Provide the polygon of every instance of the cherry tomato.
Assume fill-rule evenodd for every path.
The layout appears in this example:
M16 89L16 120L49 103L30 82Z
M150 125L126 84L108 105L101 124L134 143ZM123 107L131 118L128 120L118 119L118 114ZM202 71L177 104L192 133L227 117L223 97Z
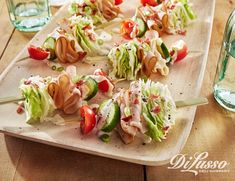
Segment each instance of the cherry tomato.
M162 1L158 0L141 0L141 4L144 6L148 5L151 6L156 6Z
M105 72L101 69L97 69L94 71L94 75L96 75L107 76L107 73Z
M135 37L131 37L131 33L133 33L137 35L138 35L139 32L138 25L137 23L131 20L126 20L122 22L121 25L121 34L123 37L124 38L129 40L134 38ZM136 32L133 32L134 31Z
M98 86L99 90L101 90L103 92L108 92L109 88L109 84L107 80L104 80L100 82L99 81Z
M96 122L95 114L93 110L87 105L85 105L80 108L80 114L83 119L84 117L84 119L80 121L80 125L81 131L83 134L87 134L91 132L95 126Z
M187 56L188 52L188 48L186 43L182 40L180 40L176 42L172 45L172 51L170 53L171 55L175 55L173 54L177 53L177 56L175 62L180 61Z
M43 60L47 58L49 54L49 52L42 49L42 48L34 46L35 45L31 45L28 47L28 51L30 58L37 60Z
M103 92L108 92L109 88L109 84L107 80L104 80L100 82L99 81L98 86L99 90L101 90ZM105 72L101 69L96 69L94 73L94 75L107 76L106 72Z
M114 2L115 5L121 5L119 4L123 3L123 0L115 0L115 4Z

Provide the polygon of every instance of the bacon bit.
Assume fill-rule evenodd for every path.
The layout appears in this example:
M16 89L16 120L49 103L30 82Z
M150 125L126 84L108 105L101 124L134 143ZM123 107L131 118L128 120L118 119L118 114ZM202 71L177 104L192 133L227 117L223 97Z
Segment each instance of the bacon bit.
M159 95L155 95L151 94L150 97L150 99L157 99L161 97Z
M101 69L103 68L99 69L96 69L93 74L95 75L106 76L107 76L107 73L106 72Z
M24 84L27 85L31 84L31 80L26 80L25 79Z
M180 29L177 33L180 35L181 35L185 36L187 31L185 30L181 31Z
M128 122L130 122L128 121L132 119L132 118L131 114L130 116L123 118L122 119L123 121Z
M134 104L139 104L139 100L137 98L134 100Z
M18 114L22 114L24 111L24 107L23 109L22 105L19 105L16 111L17 111Z
M156 106L156 107L152 109L152 112L157 113L161 112L161 107L160 106Z
M177 6L174 4L169 8L172 10Z
M150 44L150 39L148 37L144 42L148 44Z
M76 88L78 88L82 85L84 84L84 80L79 80L76 84Z
M87 54L87 52L77 52L79 56L79 60L82 60Z
M86 26L81 29L84 30L89 30L93 28L89 25L86 25Z
M163 131L167 131L169 128L169 126L167 126L163 128Z
M95 0L90 0L91 3L95 3L97 1Z
M95 15L97 12L98 11L94 9L92 12L92 15Z
M96 114L97 114L98 110L95 106L93 109L92 107L92 111Z
M95 35L93 33L89 33L88 36L90 39L90 40L95 41L96 39Z
M155 20L153 21L159 20L160 20L160 19L157 13L153 13L155 14L151 14L149 17L150 20Z

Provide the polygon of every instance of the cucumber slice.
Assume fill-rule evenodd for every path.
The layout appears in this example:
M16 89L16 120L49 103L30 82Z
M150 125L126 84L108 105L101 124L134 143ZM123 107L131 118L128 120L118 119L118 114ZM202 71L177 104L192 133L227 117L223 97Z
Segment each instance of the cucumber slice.
M161 49L163 53L163 56L167 61L168 64L171 60L171 57L168 49L164 43L162 41L161 45Z
M172 58L171 57L168 49L164 43L162 41L160 45L157 45L157 49L158 51L165 60L166 58L167 63L169 63L170 62Z
M48 37L44 42L42 46L42 48L43 48L50 52L49 60L54 60L56 58L55 49L56 39L53 37Z
M139 29L139 33L138 33L137 37L141 37L144 36L144 35L147 30L147 26L145 22L140 18L137 17L135 20L135 21L138 25Z
M44 41L43 46L43 48L48 49L55 49L55 47L56 39L53 37L49 37Z
M94 97L97 93L98 91L98 85L96 81L92 78L88 76L84 76L86 77L82 77L82 80L84 80L84 82L81 86L83 97L83 99L87 101Z
M107 132L111 132L116 126L119 123L120 119L120 109L117 103L112 102L110 103L110 100L107 100L103 102L100 106L98 111L98 115L101 115L102 117L102 111L104 107L108 107L108 109L106 110L108 113L107 117L105 121L105 123L101 129L102 131ZM110 104L111 104L112 105L107 105Z

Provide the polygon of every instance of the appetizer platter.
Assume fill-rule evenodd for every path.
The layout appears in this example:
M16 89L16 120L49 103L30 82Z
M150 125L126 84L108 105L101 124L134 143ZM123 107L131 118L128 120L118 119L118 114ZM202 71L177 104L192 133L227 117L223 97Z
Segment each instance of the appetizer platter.
M189 135L193 122L197 104L204 103L198 98L206 65L213 19L214 7L214 1L165 0L161 1L142 0L138 1L134 0L125 1L119 0L75 0L62 7L47 26L35 36L4 71L0 76L0 113L1 117L0 126L0 131L7 134L26 139L82 152L145 165L159 165L166 164L172 157L181 151ZM195 106L183 107L191 104Z

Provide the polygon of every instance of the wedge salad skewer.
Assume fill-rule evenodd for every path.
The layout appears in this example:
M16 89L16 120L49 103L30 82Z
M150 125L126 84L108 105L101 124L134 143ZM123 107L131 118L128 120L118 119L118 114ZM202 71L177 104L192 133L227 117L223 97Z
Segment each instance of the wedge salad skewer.
M164 0L159 3L155 3L157 1L152 2L148 0L142 0L143 6L139 6L136 10L136 14L130 19L123 21L121 25L121 32L122 36L126 39L133 39L137 37L142 37L147 30L154 30L158 32L159 36L163 35L164 33L171 34L178 34L185 35L186 31L185 29L192 21L196 19L196 16L191 7L190 3L186 0Z
M117 3L117 0L74 0L69 7L69 12L73 15L82 16L86 16L90 17L93 21L94 25L98 25L114 19L115 18L119 15L120 11L119 6L118 8L119 3Z
M159 73L164 76L167 76L169 72L169 64L173 64L178 61L182 60L188 53L188 49L186 43L182 40L177 41L172 45L171 49L168 49L160 37L159 39L156 35L152 38L147 38L141 42L137 39L131 40L126 43L120 44L119 46L112 48L108 55L109 60L112 66L112 68L110 72L110 76L117 79L122 78L129 80L136 80L139 72L141 72L141 75L144 75L148 77L153 73Z
M94 97L99 92L100 92L108 96L111 95L114 88L114 86L108 77L104 75L99 74L83 76L71 75L67 73L63 73L55 78L50 77L43 78L39 76L34 76L27 79L23 79L21 82L20 89L25 99L24 104L26 113L26 117L27 123L31 124L46 121L48 117L54 116L56 110L60 110L64 112L64 114L72 114L76 113L81 106L86 102L83 101L88 101ZM73 72L69 69L77 69L74 67L67 68L67 72Z
M175 122L175 118L176 108L175 104L167 87L160 83L156 83L150 80L144 81L145 80L132 81L128 90L120 90L119 93L115 94L112 99L103 102L98 112L98 128L104 132L108 133L111 129L104 129L100 124L112 124L112 126L116 125L116 129L120 135L124 143L128 144L134 141L135 136L149 138L148 140L160 141L165 138L168 131L172 126ZM119 118L119 121L117 122L116 118Z

